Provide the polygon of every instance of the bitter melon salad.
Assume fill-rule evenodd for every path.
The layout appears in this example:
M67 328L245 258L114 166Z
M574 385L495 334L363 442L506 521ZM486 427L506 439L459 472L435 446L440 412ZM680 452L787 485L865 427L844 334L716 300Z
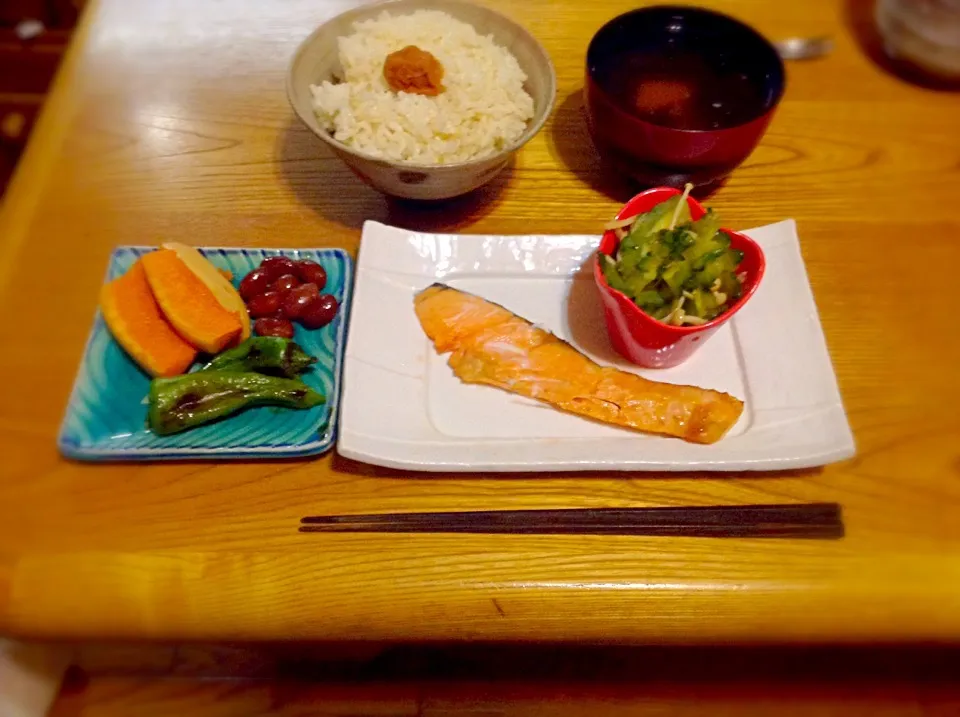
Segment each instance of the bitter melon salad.
M737 269L745 255L731 247L730 237L721 230L719 217L710 209L700 220L692 221L687 200L690 184L683 193L660 203L647 212L607 224L606 228L615 231L620 241L615 256L601 254L598 259L609 287L626 294L645 313L669 325L702 325L725 312L743 292L743 280Z

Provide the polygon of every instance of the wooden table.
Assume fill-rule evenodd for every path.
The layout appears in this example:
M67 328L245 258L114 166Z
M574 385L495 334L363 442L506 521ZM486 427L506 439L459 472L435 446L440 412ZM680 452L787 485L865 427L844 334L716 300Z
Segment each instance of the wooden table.
M837 50L826 60L790 65L787 97L760 148L710 200L734 228L794 217L859 451L856 459L820 470L764 475L648 475L437 476L396 473L330 456L308 461L213 464L78 465L57 456L55 436L96 306L97 293L112 246L177 239L203 245L357 247L363 219L433 230L510 233L595 232L629 192L599 170L579 112L582 70L587 39L605 20L636 4L631 0L490 2L524 23L548 48L556 65L560 88L555 115L500 181L473 196L435 207L393 203L357 181L292 115L283 92L284 69L296 45L315 25L350 5L345 0L101 2L89 11L7 198L0 223L0 324L6 332L0 365L0 634L73 638L417 640L470 639L692 642L957 640L960 636L960 440L956 274L960 266L959 97L906 85L873 63L860 45L860 5L742 0L707 2L748 20L772 37L832 33ZM838 542L572 537L302 536L294 528L303 514L437 509L698 504L837 500L845 507L849 536Z

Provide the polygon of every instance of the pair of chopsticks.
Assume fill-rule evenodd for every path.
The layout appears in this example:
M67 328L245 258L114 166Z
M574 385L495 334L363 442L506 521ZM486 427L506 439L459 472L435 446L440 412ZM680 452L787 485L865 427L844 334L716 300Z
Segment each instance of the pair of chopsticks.
M804 504L631 508L616 508L365 514L352 515L308 516L301 519L299 532L428 533L661 536L688 537L782 538L835 539L843 537L844 531L840 506L835 503L808 503Z

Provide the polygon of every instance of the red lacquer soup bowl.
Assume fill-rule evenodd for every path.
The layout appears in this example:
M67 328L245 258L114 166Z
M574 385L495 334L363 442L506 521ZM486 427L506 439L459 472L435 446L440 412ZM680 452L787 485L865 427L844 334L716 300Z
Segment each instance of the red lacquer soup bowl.
M645 186L683 186L687 181L699 186L719 180L744 162L764 134L785 89L785 67L775 47L752 28L731 17L702 8L659 5L635 9L610 20L593 38L586 53L585 106L589 131L600 154L615 167ZM673 99L672 109L666 89L693 97L709 93L716 115L704 116L705 106L693 113L694 102ZM638 111L637 88L645 87L664 104L659 111Z
M732 248L743 252L744 257L737 271L743 274L743 293L726 311L707 323L697 326L675 326L666 324L648 315L628 297L608 285L599 264L599 255L594 266L594 276L601 295L609 337L614 348L629 361L647 368L665 368L678 365L688 358L719 328L733 317L752 298L765 272L765 260L761 248L749 237L728 229L720 229L730 237ZM660 187L645 191L632 198L617 215L616 219L625 219L648 211L658 204L681 193L678 189ZM600 254L615 255L620 241L611 229L603 234L599 249ZM703 206L692 197L687 198L692 220L700 219L706 212Z

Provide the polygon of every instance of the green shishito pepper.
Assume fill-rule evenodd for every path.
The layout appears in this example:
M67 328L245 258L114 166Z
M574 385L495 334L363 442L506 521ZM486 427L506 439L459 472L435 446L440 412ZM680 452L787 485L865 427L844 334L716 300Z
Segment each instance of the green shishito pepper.
M253 372L233 371L202 371L171 378L160 378L152 380L149 397L148 424L157 435L170 435L230 415L250 406L273 405L296 409L307 409L325 403L325 397L298 379L272 377Z
M296 343L286 338L265 336L251 338L234 348L225 351L214 357L201 371L251 371L273 373L290 378L294 378L309 368L317 359L306 352Z

